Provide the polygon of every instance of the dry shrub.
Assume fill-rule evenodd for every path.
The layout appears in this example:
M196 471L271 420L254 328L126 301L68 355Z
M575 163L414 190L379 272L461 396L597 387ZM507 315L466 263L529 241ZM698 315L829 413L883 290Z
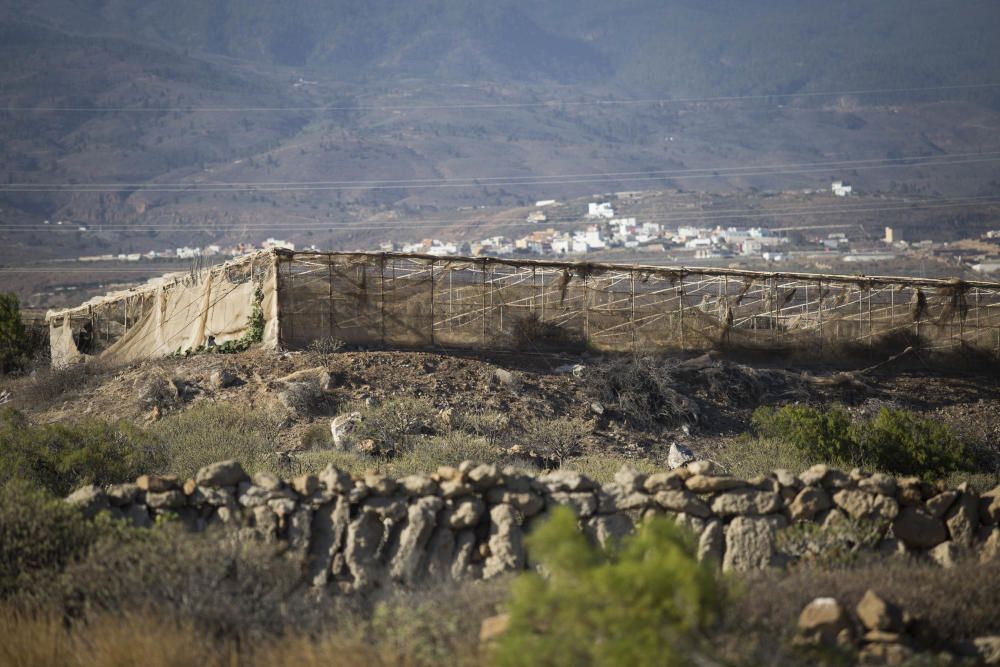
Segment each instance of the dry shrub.
M154 369L149 373L137 379L134 385L136 400L140 408L147 410L157 408L163 410L175 406L182 401L181 383L167 377L160 369Z
M585 438L592 434L594 428L586 421L579 418L552 418L538 417L526 421L523 428L523 448L536 457L561 466L565 460L579 453Z
M510 415L504 412L489 410L481 410L473 412L461 412L454 414L451 418L451 424L452 428L484 439L491 444L498 444L508 433L510 425Z
M361 412L362 420L348 437L349 444L358 443L368 439L373 440L378 451L387 456L400 454L413 449L417 436L435 434L440 426L437 411L431 401L425 398L408 396L401 396L369 406L361 406L356 410L349 406L345 413L356 411Z
M307 347L308 351L326 355L333 354L344 348L346 344L342 339L330 336L316 339L311 341Z
M713 453L713 460L719 463L731 474L740 479L749 479L758 475L767 474L777 469L787 469L796 475L820 460L811 459L786 440L752 436L745 434L725 441L720 449Z
M597 400L632 427L644 430L653 430L664 427L670 427L685 423L697 423L700 415L700 408L697 402L679 392L673 364L667 361L647 358L621 358L614 360L596 371L594 379L594 392Z
M273 469L274 461L272 454L281 433L282 420L279 415L264 411L223 404L198 403L184 411L169 416L153 424L149 430L168 447L168 471L182 478L191 477L203 466L219 461L233 458L238 460L249 473Z
M14 400L17 405L35 410L42 410L59 400L65 400L70 397L80 394L101 384L117 371L119 367L108 362L97 358L88 358L86 362L70 365L62 368L40 367L27 377L21 378L10 384Z

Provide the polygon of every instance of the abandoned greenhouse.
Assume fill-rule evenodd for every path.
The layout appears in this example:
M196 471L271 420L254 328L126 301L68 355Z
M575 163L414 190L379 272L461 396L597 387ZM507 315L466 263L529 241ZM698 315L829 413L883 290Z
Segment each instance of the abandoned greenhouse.
M629 352L706 349L722 345L811 350L844 343L870 345L892 334L909 333L935 347L967 346L1000 355L1000 283L950 280L770 272L480 257L475 258L364 252L298 252L272 248L198 271L163 276L139 287L93 299L77 307L47 313L53 364L60 367L90 357L129 361L213 348L232 352L255 345L270 349L303 349L313 341L336 339L352 345L417 349L436 348L554 350L586 349Z

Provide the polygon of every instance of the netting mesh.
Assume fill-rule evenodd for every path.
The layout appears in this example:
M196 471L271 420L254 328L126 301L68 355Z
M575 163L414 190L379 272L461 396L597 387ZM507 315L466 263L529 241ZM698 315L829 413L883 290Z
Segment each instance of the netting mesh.
M391 253L335 253L266 251L199 272L164 277L158 283L96 299L76 308L48 313L53 364L60 365L78 360L84 354L127 360L155 357L239 338L247 329L258 286L263 294L264 346L301 349L318 340L332 338L352 344L406 348L444 347L538 351L584 349L642 352L710 348L722 346L816 350L842 345L872 345L896 334L938 348L966 346L1000 356L1000 284L893 277L863 277L482 258L449 258Z
M966 345L1000 354L1000 283L768 273L705 269L685 269L484 258L445 258L387 253L279 253L277 260L280 344L295 350L321 338L337 338L348 343L418 348L427 346L512 349L582 346L608 351L641 351L708 348L724 345L770 348L801 348L846 343L868 345L893 334L912 335L935 347Z
M269 254L258 254L201 271L164 277L155 284L95 299L79 307L48 314L52 363L59 366L78 361L85 356L109 358L121 361L158 357L197 348L211 342L219 344L240 338L247 329L257 286L261 287L264 295L262 309L265 314L265 340L277 341L276 300L273 273L274 257Z

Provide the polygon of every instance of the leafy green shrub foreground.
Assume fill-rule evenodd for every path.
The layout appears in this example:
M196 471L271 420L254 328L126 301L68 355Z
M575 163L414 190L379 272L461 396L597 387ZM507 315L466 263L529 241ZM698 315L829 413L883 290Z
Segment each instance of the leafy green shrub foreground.
M30 357L31 339L21 319L18 298L14 293L0 293L0 374L18 370L28 363Z
M540 564L546 576L533 572L522 573L513 584L509 608L511 617L509 630L502 636L495 656L497 665L595 665L675 665L694 664L698 655L708 651L701 634L717 621L724 592L712 568L697 561L691 537L667 518L643 522L635 535L625 538L621 545L602 550L593 547L579 531L575 514L567 508L556 508L549 520L528 537L529 552Z
M40 574L50 574L60 570L73 560L82 556L99 537L112 531L113 527L109 521L85 521L77 509L41 489L35 488L24 482L10 482L0 485L0 599L4 599L32 587Z
M753 412L752 423L760 435L789 442L809 459L847 466L857 466L905 475L915 475L936 478L970 468L971 456L964 444L947 426L909 411L883 407L873 418L854 423L844 408L836 407L826 410L800 405L787 405L777 409L764 405Z
M143 473L161 469L166 463L166 451L155 438L126 422L109 423L95 419L86 419L74 424L31 424L20 412L7 408L0 413L0 484L17 479L64 497L83 484L107 484L130 480Z

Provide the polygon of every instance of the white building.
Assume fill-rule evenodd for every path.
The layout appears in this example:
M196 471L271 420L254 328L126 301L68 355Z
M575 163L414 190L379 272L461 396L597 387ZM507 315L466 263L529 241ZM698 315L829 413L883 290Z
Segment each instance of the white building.
M594 218L599 218L612 219L614 216L614 211L609 201L599 203L590 203L588 206L588 212L587 217Z
M851 194L853 189L851 185L847 184L842 181L834 181L831 185L831 189L834 195L841 197L845 197Z

